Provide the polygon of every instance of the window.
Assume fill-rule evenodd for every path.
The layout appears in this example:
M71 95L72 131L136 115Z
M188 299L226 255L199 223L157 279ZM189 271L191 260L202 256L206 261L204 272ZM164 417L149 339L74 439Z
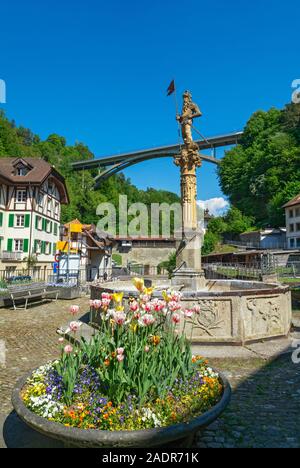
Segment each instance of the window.
M299 217L300 215L300 208L296 208L295 215L297 217Z
M40 191L38 194L38 204L41 208L43 205L43 195Z
M289 227L289 232L294 232L294 224L290 224Z
M45 254L48 255L51 253L51 246L50 242L45 242Z
M25 223L25 215L16 215L16 227L24 227Z
M18 203L22 202L22 203L26 202L27 198L27 190L25 189L21 189L17 190L16 198Z
M290 248L294 248L294 239L290 239Z
M296 240L296 244L297 248L300 248L300 238L297 238Z
M52 222L48 220L46 220L46 229L45 229L47 233L51 233L52 231Z
M297 223L296 226L296 231L300 231L300 223Z
M289 217L292 218L293 218L293 210L291 210L293 209L289 210Z
M14 245L15 249L15 252L23 252L23 239L15 239L15 247Z
M55 202L55 216L58 216L59 214L59 203L57 202Z
M35 252L36 254L40 254L41 252L41 247L42 241L38 240L36 240L35 243Z
M27 173L27 169L24 167L18 167L17 170L17 175L20 176L25 176Z
M36 229L38 230L42 230L43 228L43 222L42 217L38 216L36 218Z
M48 213L51 213L52 205L52 200L50 199L48 199L47 204L47 209Z

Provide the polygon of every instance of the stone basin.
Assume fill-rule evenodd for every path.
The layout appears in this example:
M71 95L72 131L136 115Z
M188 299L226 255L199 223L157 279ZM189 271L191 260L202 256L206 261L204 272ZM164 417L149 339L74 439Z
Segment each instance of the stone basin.
M201 312L196 318L196 327L186 326L185 331L193 344L215 344L242 345L268 339L272 339L287 336L290 331L292 318L291 295L289 286L281 285L276 283L268 284L256 281L229 280L208 280L205 289L196 291L184 290L182 299L183 307L188 308L195 304L199 304ZM99 299L103 291L114 292L124 292L124 297L134 296L138 294L130 280L126 281L119 281L91 286L91 299ZM162 290L170 287L171 283L166 280L161 283L154 279L153 284L157 287L153 297L161 297ZM96 322L100 319L94 314L91 321Z
M182 423L166 427L142 430L130 431L111 431L73 428L67 427L62 424L50 421L37 415L31 411L25 406L21 397L21 392L26 382L27 378L31 376L33 370L22 377L17 383L12 392L12 403L15 410L19 417L29 426L40 433L46 436L60 441L64 443L66 447L99 448L124 448L131 447L138 448L159 447L168 446L178 448L187 448L191 446L195 433L202 430L218 418L230 402L231 394L231 388L229 382L223 374L219 373L220 378L223 388L223 393L219 402L208 411L186 423Z

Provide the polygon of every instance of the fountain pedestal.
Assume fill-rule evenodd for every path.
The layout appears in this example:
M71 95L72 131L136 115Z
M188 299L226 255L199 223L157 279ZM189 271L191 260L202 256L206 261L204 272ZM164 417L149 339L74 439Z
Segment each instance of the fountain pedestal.
M202 234L198 227L197 210L197 191L196 168L201 166L201 157L199 151L198 145L193 142L188 142L181 150L179 154L175 156L175 164L180 166L181 174L181 193L182 215L182 224L180 232L176 233L177 242L176 263L176 269L173 274L172 279L172 285L180 289L196 291L205 287L205 277L201 265L201 256Z

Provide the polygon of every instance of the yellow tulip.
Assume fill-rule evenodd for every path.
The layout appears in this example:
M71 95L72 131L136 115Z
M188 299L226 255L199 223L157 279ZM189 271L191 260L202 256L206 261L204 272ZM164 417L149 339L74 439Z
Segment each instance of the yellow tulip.
M149 287L151 288L144 288L143 293L149 296L150 296L152 295L155 288L153 287Z
M120 303L122 302L124 293L122 292L118 293L114 293L112 296L114 301L119 304Z
M141 278L134 278L133 281L134 286L135 286L138 291L142 292L144 288L144 280Z
M170 298L167 292L168 291L162 291L162 295L164 300L167 302L171 301L170 300Z

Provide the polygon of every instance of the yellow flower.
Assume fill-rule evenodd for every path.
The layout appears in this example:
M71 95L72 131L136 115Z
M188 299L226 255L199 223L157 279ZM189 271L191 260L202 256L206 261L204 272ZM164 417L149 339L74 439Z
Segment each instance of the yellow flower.
M145 287L143 291L144 294L150 296L152 295L155 288L153 287L147 288Z
M141 278L134 278L133 281L134 286L135 286L138 291L142 292L144 288L144 280Z
M138 326L137 322L136 324L132 323L130 325L130 329L135 333L137 330Z
M162 295L164 300L167 302L171 301L170 300L170 297L167 292L168 291L162 291Z
M118 304L122 303L124 293L122 292L118 292L120 293L114 293L112 296L114 301Z

